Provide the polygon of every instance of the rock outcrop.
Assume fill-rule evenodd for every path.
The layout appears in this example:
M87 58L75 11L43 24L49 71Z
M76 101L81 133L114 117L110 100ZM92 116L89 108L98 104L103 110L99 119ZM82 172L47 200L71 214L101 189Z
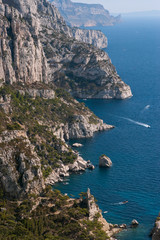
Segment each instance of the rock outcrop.
M0 9L0 34L2 37L0 41L0 84L5 83L13 84L14 83L20 83L31 84L35 82L40 82L52 84L64 88L71 93L74 97L85 98L103 98L108 99L113 98L124 99L132 96L130 87L123 82L118 75L107 54L103 51L89 44L84 43L83 41L94 44L98 46L107 44L107 38L102 38L100 43L98 43L101 33L87 32L77 29L73 29L67 26L57 9L47 1L38 0L34 1L28 0L11 0L3 0Z
M99 167L110 168L112 166L112 162L110 158L103 154L103 155L100 156L99 161Z
M34 148L24 131L5 131L0 137L0 183L5 192L6 196L10 198L17 198L15 199L23 198L32 193L37 194L41 193L45 186L41 169L41 164L40 160L34 150Z
M159 217L157 217L154 228L153 229L151 234L152 236L152 240L159 240L160 238L160 215L159 213Z
M108 10L104 9L103 5L97 4L92 4L76 3L69 0L50 0L59 10L61 14L64 18L66 22L73 26L79 27L83 26L87 27L96 26L108 26L113 25L119 22L121 17L120 16L116 17L111 16Z
M110 238L113 240L116 239L112 236L127 228L125 224L117 225L119 224L112 225L114 224L109 223L104 219L102 215L102 211L99 208L95 201L95 199L93 195L91 195L90 190L89 188L88 188L85 199L89 213L89 220L93 221L96 218L98 218L98 221L102 224L102 228L107 234L108 238L111 237L113 237L114 238Z
M97 214L101 214L101 212L98 206L95 202L95 199L93 195L91 195L90 190L89 188L88 188L86 196L87 205L89 213L89 220L91 220L91 221L95 219L93 218L95 218Z
M136 227L139 225L138 221L135 219L133 219L131 223L131 227L135 228Z
M75 143L71 145L74 147L78 147L77 148L84 146L83 145L79 143Z
M114 128L114 126L103 123L103 120L97 118L96 120L95 118L95 122L93 122L89 119L91 119L91 115L90 114L88 115L86 114L85 116L81 115L74 115L74 121L70 123L62 124L58 128L56 127L52 129L54 130L52 130L54 134L55 135L59 138L63 140L67 140L72 139L91 137L93 136L95 132L107 130Z
M19 90L19 93L23 95L27 94L26 93L33 98L40 97L44 99L54 99L55 97L55 91L51 89L39 89L30 88L23 90Z
M78 41L88 43L93 45L99 48L107 48L108 44L108 40L106 36L99 30L90 30L75 28L72 29L73 37Z
M94 170L94 166L92 164L88 164L83 158L77 155L77 157L73 164L64 165L60 160L59 163L59 167L52 171L52 173L46 178L45 183L50 185L54 185L56 182L60 182L64 180L64 177L68 177L71 173L75 173L79 172L84 171L88 168L92 167Z

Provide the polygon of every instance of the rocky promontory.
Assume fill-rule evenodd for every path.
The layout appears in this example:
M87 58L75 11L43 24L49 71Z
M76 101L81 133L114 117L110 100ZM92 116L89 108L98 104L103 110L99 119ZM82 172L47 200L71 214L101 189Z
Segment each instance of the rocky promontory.
M121 18L121 16L114 17L110 15L109 11L104 8L101 4L87 4L83 3L73 2L69 0L50 0L59 10L61 14L64 18L66 22L72 26L80 27L85 26L85 27L98 26L110 26L120 22Z
M108 44L108 40L106 36L99 30L92 30L82 29L74 27L75 28L72 28L73 37L78 41L88 43L94 45L96 47L100 48L104 49L102 48L107 48Z
M152 236L152 240L159 240L160 238L160 213L155 222L155 225L153 229L151 234Z
M89 220L94 221L95 217L98 217L98 220L103 227L102 226L103 231L105 231L106 232L109 239L114 235L118 233L127 228L126 225L126 224L117 225L113 225L113 224L107 222L103 217L102 212L99 208L95 201L95 199L93 195L91 195L90 190L91 189L88 189L86 195L86 197L84 201L86 202L89 214ZM114 238L111 239L114 240Z
M37 1L25 0L16 1L14 0L3 0L0 9L0 33L2 37L0 40L0 79L1 84L6 83L10 84L17 83L27 84L38 83L42 83L51 84L65 89L75 97L82 98L102 98L109 99L113 98L124 99L132 96L130 87L122 81L117 73L115 68L112 64L110 59L105 51L86 43L93 43L98 47L99 35L89 32L84 32L81 30L68 27L56 8L46 0L35 0ZM107 44L106 37L100 44Z

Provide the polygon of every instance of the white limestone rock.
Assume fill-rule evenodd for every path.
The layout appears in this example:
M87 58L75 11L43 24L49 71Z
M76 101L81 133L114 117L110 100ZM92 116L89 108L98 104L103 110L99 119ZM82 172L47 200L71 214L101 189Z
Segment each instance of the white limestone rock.
M103 154L103 155L100 156L99 161L99 167L110 168L112 166L112 162L110 158Z
M29 140L27 136L25 131L20 131L17 130L13 131L6 131L1 134L0 138L0 142L2 147L0 147L0 182L5 192L8 197L20 199L25 197L29 194L40 194L45 187L44 183L43 176L41 169L41 163L39 158L34 150L34 147Z
M131 227L137 227L139 224L137 220L135 219L133 219L131 223Z
M82 42L88 43L93 45L99 48L107 48L108 44L108 40L106 36L100 31L96 30L87 30L83 29L73 28L73 35L76 40Z
M83 145L79 143L75 143L71 145L74 147L78 147L77 148L84 146Z
M98 206L95 202L94 196L92 194L91 196L90 189L88 188L86 196L87 205L89 213L89 220L93 221L95 216L99 213L101 213L101 212Z
M62 124L60 124L57 128L57 126L53 129L52 130L54 134L55 135L59 138L63 140L66 140L78 138L86 138L91 137L93 136L95 132L113 129L114 127L114 126L104 123L103 120L99 119L100 118L95 118L95 122L92 123L90 120L91 115L88 111L85 116L83 115L75 115L74 117L74 121L70 123Z

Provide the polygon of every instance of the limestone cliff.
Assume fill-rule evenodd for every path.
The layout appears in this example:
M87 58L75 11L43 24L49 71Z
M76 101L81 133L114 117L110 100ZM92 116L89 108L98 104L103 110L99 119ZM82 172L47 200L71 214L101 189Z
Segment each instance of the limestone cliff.
M91 44L99 48L107 48L108 44L108 40L106 36L99 30L89 30L77 28L73 27L75 28L72 28L73 37L78 41L79 41Z
M0 139L0 183L5 191L5 195L11 198L17 198L21 197L21 198L25 197L29 194L37 194L41 193L45 186L41 169L41 164L40 160L34 150L34 146L30 142L25 132L26 131L18 131L5 131L1 134Z
M38 0L34 1L28 0L21 0L17 1L13 0L3 0L0 9L0 31L1 35L0 44L0 74L1 84L4 82L12 84L16 82L27 83L29 84L35 82L51 83L59 87L64 88L76 97L83 98L118 98L123 99L132 96L130 87L123 82L118 75L108 56L105 52L81 41L94 42L91 36L95 35L90 32L83 34L82 30L74 29L67 26L55 7L46 1ZM97 38L95 36L94 44L98 46ZM106 40L103 40L100 45L105 44ZM75 40L74 35L79 41Z
M66 22L73 26L79 27L83 26L87 27L96 26L108 26L113 25L120 21L120 16L116 17L111 16L108 10L104 9L103 5L97 4L92 4L76 3L69 0L50 0L59 10L61 14L64 18Z

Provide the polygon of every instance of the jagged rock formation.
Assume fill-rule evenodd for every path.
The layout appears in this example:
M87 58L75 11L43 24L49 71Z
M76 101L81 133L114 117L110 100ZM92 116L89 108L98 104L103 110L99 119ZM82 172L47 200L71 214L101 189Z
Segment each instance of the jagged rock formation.
M83 26L87 27L96 26L102 25L100 26L106 26L113 25L120 21L121 16L115 17L114 17L110 15L108 10L104 9L103 5L97 4L92 4L76 3L69 0L50 0L59 10L61 14L64 18L67 23L69 23L72 27L74 26L79 27Z
M82 30L76 30L71 28L66 25L56 8L45 0L27 1L21 0L17 1L3 0L0 9L0 32L2 37L0 40L0 81L12 84L18 82L30 84L36 82L51 83L59 87L63 87L76 97L83 98L126 98L132 96L130 87L123 82L118 75L107 54L103 51L88 44L74 40L74 34L77 39L84 41L87 35L86 41L90 42L90 34L83 35L83 40L82 37Z
M45 183L50 185L54 185L56 182L63 181L64 177L68 177L71 173L75 173L79 172L84 171L88 168L91 169L91 166L93 170L94 168L95 167L91 164L87 164L89 163L83 159L83 158L78 155L74 163L66 165L63 164L62 161L58 161L59 167L52 171L50 175L45 179Z
M9 131L11 132L6 131L1 134L0 139L0 182L4 190L6 195L11 198L17 198L21 197L21 198L25 197L29 194L39 194L45 187L42 173L40 160L34 150L33 146L26 135L25 131L16 131Z
M98 218L98 220L102 225L103 226L102 229L107 233L108 237L108 238L123 230L124 229L126 229L126 224L116 225L111 224L106 221L103 217L102 215L102 211L99 208L95 201L95 199L93 195L91 195L89 187L86 194L86 197L84 201L85 201L87 205L89 216L89 220L92 221L96 218ZM114 238L110 238L112 239L114 240Z
M53 133L59 138L63 140L65 139L66 140L80 138L88 137L92 137L95 132L107 130L114 128L114 126L103 123L103 120L101 120L97 118L95 122L94 123L94 119L92 122L92 116L88 111L88 115L86 114L85 116L79 115L75 115L74 118L74 122L63 124L61 124L57 130L57 126L53 129Z
M154 228L153 229L151 234L152 236L152 240L159 240L160 238L160 215L159 213L159 217L157 217Z
M101 212L98 206L95 202L94 196L92 194L91 196L90 189L88 188L86 196L87 205L89 213L89 219L92 220L96 217L96 215L101 213Z

